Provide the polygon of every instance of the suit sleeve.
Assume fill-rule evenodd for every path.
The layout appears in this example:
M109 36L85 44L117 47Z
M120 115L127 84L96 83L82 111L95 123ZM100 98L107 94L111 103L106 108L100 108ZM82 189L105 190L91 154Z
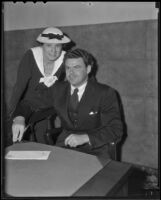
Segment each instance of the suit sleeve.
M10 100L9 109L9 115L11 116L16 107L22 96L26 88L28 83L31 76L31 71L33 60L33 56L31 50L28 50L22 59L19 65L17 74L17 78L16 83L13 89L12 95Z
M123 124L121 118L120 110L118 100L115 92L111 87L108 91L107 89L102 96L101 105L101 114L100 112L101 120L101 125L99 128L88 131L90 142L93 148L96 148L112 142L116 142L120 141L123 134Z

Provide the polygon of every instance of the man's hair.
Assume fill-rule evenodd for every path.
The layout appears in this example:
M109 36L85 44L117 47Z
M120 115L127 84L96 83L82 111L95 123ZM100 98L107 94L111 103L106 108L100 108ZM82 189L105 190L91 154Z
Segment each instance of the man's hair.
M90 66L93 67L93 63L94 63L92 55L86 51L82 49L73 49L75 50L71 50L66 53L64 57L64 62L69 58L82 58L87 68L88 65L92 65Z

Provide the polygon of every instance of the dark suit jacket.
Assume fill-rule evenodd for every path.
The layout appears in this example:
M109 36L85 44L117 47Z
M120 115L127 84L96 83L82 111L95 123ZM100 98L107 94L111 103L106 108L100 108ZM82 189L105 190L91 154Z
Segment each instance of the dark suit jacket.
M107 144L111 142L115 142L120 140L123 133L123 127L120 115L119 105L115 90L108 86L103 84L98 83L97 81L89 80L83 95L79 103L78 112L78 120L73 123L70 119L68 113L68 105L70 94L70 84L66 81L55 84L53 88L49 88L49 93L48 93L50 100L51 98L51 103L54 107L55 111L61 120L62 126L64 130L59 136L57 141L57 145L64 146L64 141L67 136L72 133L81 134L87 133L89 137L91 145L87 144L82 145L74 149L93 154L107 154ZM21 109L21 115L23 114Z

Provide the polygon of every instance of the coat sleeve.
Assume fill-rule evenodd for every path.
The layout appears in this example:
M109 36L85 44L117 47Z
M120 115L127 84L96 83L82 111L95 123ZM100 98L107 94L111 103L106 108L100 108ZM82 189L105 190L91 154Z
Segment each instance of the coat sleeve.
M112 88L110 88L103 93L101 103L101 109L100 113L101 117L101 125L99 128L88 131L88 133L91 145L92 145L92 148L96 148L112 142L116 142L120 141L123 134L123 124L121 118L120 109L116 93Z
M45 94L47 95L43 96L42 96L41 100L45 105L46 103L46 108L36 109L35 111L35 107L32 101L27 100L23 100L19 102L14 111L12 117L14 118L18 116L23 116L25 118L25 122L28 123L30 123L32 120L32 123L37 121L41 121L42 119L46 118L51 115L56 115L56 113L55 109L53 105L54 100L53 95L55 88L55 86L53 86L48 89L47 90ZM48 101L45 100L48 99Z
M24 100L24 101L19 102L17 106L16 107L16 108L13 113L12 117L14 118L18 116L21 116L25 118L25 122L26 122L28 121L30 117L33 112L32 105L31 106L30 102Z
M29 80L31 76L31 71L33 63L33 55L31 51L32 50L28 50L22 59L19 65L17 75L17 79L14 87L13 90L9 105L9 116L11 116L16 107L22 96L28 84Z

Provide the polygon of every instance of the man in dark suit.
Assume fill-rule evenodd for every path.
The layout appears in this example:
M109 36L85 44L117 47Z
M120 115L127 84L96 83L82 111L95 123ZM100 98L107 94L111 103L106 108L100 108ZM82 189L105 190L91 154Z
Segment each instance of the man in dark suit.
M51 100L51 104L54 108L54 112L60 117L63 130L59 136L57 140L56 145L63 147L71 148L80 151L99 156L107 156L108 152L108 143L120 141L123 133L123 127L120 114L119 105L115 90L108 86L97 82L97 81L89 79L88 77L92 69L93 63L92 57L87 51L80 49L76 49L71 51L70 51L65 55L64 60L67 81L55 84L52 89L51 87L48 93ZM29 103L25 103L19 106L15 114L17 116L19 115L24 117L24 119L27 118L32 111L32 107ZM13 134L13 139L21 140L23 133L18 135Z

